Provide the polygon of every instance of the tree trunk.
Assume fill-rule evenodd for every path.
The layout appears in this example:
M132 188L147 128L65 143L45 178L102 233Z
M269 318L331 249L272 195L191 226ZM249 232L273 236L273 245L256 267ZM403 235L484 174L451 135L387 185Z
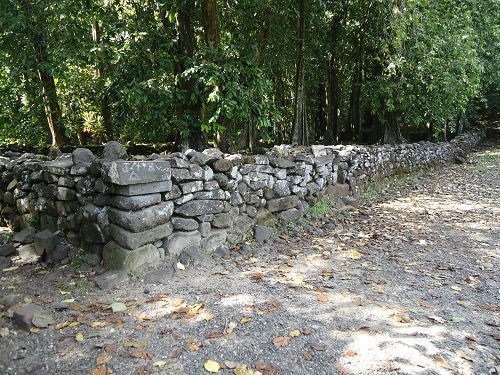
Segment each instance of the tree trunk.
M176 104L176 116L179 123L179 128L185 128L188 132L187 137L184 132L178 134L178 143L183 147L187 147L195 149L201 149L205 147L206 143L205 139L200 127L192 124L199 121L201 113L201 103L199 97L194 103L191 99L191 95L194 91L195 87L195 80L182 77L182 73L186 70L186 61L193 58L196 48L196 42L192 17L192 11L195 7L195 2L192 0L187 1L177 0L176 4L178 13L176 23L177 41L175 45L176 58L174 64L174 75L176 76L177 88L183 95L183 99ZM161 20L165 29L169 24L164 13Z
M109 99L105 89L103 89L101 101L100 106L100 113L103 120L103 125L105 130L106 138L108 141L113 139L113 130L111 117L111 113L109 105ZM92 24L92 35L93 41L96 47L100 45L101 41L100 32L100 27L99 22L97 18L95 18ZM95 78L104 81L104 64L97 54L95 64Z
M318 102L316 111L315 122L315 141L317 142L321 140L325 144L327 122L325 110L326 104L326 96L324 83L318 82L317 95L318 99L317 100Z
M404 143L405 141L401 134L396 112L386 112L386 121L384 135L384 144L390 144L394 145L395 144Z
M445 142L449 141L447 139L448 124L448 120L445 120L443 128L443 141Z
M293 141L294 144L307 146L309 143L308 139L306 111L305 81L304 83L305 73L304 53L305 49L305 20L306 16L305 7L305 0L299 0L299 23L298 38L297 59L295 83L294 124Z
M361 90L364 78L364 32L362 29L358 38L355 73L353 79L351 95L350 99L349 122L348 134L350 138L353 138L359 140L361 136L361 115L360 117L361 110L360 106Z
M205 41L208 46L215 49L219 48L220 40L220 29L218 11L217 0L202 0L201 3L202 17L202 21L204 33Z
M330 66L330 70L328 78L328 105L327 109L328 123L326 139L328 143L332 144L336 142L338 133L339 125L339 113L341 97L339 77L339 72L337 66L337 62L334 56L332 55Z
M62 114L58 99L56 86L54 78L51 73L50 62L46 44L40 25L35 25L31 9L31 4L26 0L21 0L21 3L32 32L30 36L35 53L35 57L37 64L37 71L42 87L43 99L44 107L49 128L52 138L52 145L57 146L62 146L66 141L64 134L64 130L62 118Z

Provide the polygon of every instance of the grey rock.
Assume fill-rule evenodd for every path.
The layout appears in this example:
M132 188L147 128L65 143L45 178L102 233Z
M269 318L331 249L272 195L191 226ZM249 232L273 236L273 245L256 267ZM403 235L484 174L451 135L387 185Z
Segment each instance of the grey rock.
M75 183L74 179L70 177L65 176L61 176L58 180L58 186L67 187L71 188L74 187Z
M108 209L109 221L133 232L139 232L147 230L168 222L172 214L175 205L171 202L163 202L157 205L152 206L136 211L124 211L113 208Z
M283 221L295 221L299 219L302 215L300 211L299 210L295 208L291 208L291 209L280 212L277 216L277 218Z
M220 214L215 214L213 219L212 222L212 226L219 228L227 228L231 226L233 222L233 216L229 213L218 213Z
M62 156L62 152L61 151L58 147L54 146L50 146L49 150L48 155L47 155L50 160L54 160L59 157Z
M198 152L193 150L189 150L187 151L186 151L185 155L189 157L191 162L195 163L201 166L205 165L210 159L210 157L202 152Z
M158 194L153 194L134 196L115 196L110 199L110 204L116 208L123 210L137 210L157 204L161 202L161 194L157 193Z
M201 240L201 236L200 232L196 231L190 232L176 232L170 235L166 241L164 247L170 255L176 255L186 248L192 246L200 246Z
M75 165L82 164L86 164L90 165L96 158L94 154L88 149L84 148L76 148L72 153L72 160Z
M7 257L0 256L0 270L2 270L6 268L11 267L12 263L12 260L9 258L5 258Z
M101 261L101 257L97 254L87 253L81 257L82 261L91 266L95 266L99 265Z
M229 248L225 245L220 245L216 247L214 251L214 255L224 258L228 257L230 256L230 252Z
M144 279L145 283L150 284L165 284L167 285L171 283L171 278L175 275L175 271L173 267L169 267L167 268L163 268L152 271L148 273L144 276Z
M42 314L43 310L40 306L33 304L23 304L14 311L13 318L17 325L21 328L28 331L32 328L32 321L35 314Z
M291 194L288 182L285 180L280 180L276 181L273 187L273 190L278 197L283 197L288 196Z
M211 223L209 222L201 222L199 226L199 231L201 235L203 238L207 238L210 234L212 227Z
M104 290L111 289L122 286L128 282L128 276L126 271L112 270L104 273L96 277L95 282L96 285L99 289Z
M194 182L190 182L179 184L179 186L183 194L186 194L196 192L203 190L203 181L192 181Z
M28 227L15 234L12 238L12 242L17 242L23 244L33 243L34 237L36 233L36 229L32 227ZM4 255L4 254L0 254L0 255Z
M111 224L110 227L110 234L113 239L120 245L125 248L132 249L136 249L146 244L154 242L160 239L166 238L172 233L173 229L172 225L170 223L166 223L145 231L135 233L127 230L115 225Z
M174 202L176 205L180 205L192 200L193 198L194 200L194 196L192 193L188 193L188 194L183 195L178 198L174 200Z
M351 196L345 196L347 197L343 197L342 200L345 205L350 205L348 206L356 207L359 203L357 199Z
M227 230L223 229L212 229L210 233L210 235L205 241L204 247L206 251L211 252L213 252L217 247L222 246L226 244L226 242L228 234Z
M69 256L70 250L70 246L64 242L61 242L56 245L54 249L50 249L47 251L46 258L47 262L52 264L54 263L58 263L65 259Z
M183 181L191 179L190 178L190 173L188 169L184 168L172 168L171 173L171 177L174 181L179 182Z
M42 312L38 313L35 313L32 318L31 324L34 326L38 328L46 328L50 325L51 325L55 323L53 316L46 312Z
M154 182L141 184L121 186L119 185L110 185L111 192L115 194L128 196L143 195L170 191L172 188L172 181L160 181L158 182Z
M140 247L134 250L125 249L114 241L111 241L103 247L103 261L104 267L109 269L130 270L137 270L143 268L148 264L158 262L161 258L158 250L154 245L150 244Z
M115 161L117 160L126 158L127 154L126 149L118 142L114 141L110 141L105 144L102 155L102 159L106 160L107 161Z
M216 189L218 190L206 191L202 191L194 193L194 199L198 199L219 200L226 200L227 198L226 193L225 191L221 189Z
M204 190L209 191L211 191L219 189L219 185L217 181L213 180L212 181L208 181L204 183Z
M35 263L40 259L40 255L35 251L35 248L33 244L28 244L20 246L18 249L17 248L19 256L22 261L26 263Z
M64 187L59 186L58 188L57 186L57 199L59 200L66 201L75 200L76 198L76 194L74 190Z
M169 162L161 160L155 160L151 161L116 161L109 163L103 163L101 170L104 181L118 185L129 185L149 183L170 180L171 178L171 170Z
M174 200L178 198L182 195L182 193L180 189L177 185L173 185L171 191L167 193L164 194L164 200L168 201L169 200Z
M270 241L274 234L273 229L265 226L260 225L256 225L254 231L255 240L260 244L262 245Z
M255 218L257 215L257 208L253 207L255 206L247 206L246 211L247 215L251 218Z
M81 234L85 241L93 243L103 243L107 242L107 239L102 230L96 223L87 223L89 222L82 224L81 230Z
M215 200L194 200L183 204L175 208L174 212L180 215L190 217L208 214L214 214L218 213L223 212L225 207L223 202Z
M59 159L55 160L51 162L47 162L44 166L45 169L48 173L59 176L66 175L70 174L70 169L73 165L70 155L68 155L69 157L64 158L63 156Z
M293 208L299 203L299 198L295 195L290 195L290 196L269 200L267 203L267 208L270 212L283 211L288 209Z
M172 218L171 216L171 221L174 227L174 229L178 230L189 231L197 230L199 226L198 222L196 220L189 218L185 218L173 216Z
M212 164L212 168L217 172L228 172L233 167L233 163L229 160L225 159L219 159L221 160L217 160Z
M2 305L8 308L9 308L16 305L21 303L24 301L24 297L22 295L18 294L11 294L13 293L0 297L0 305Z
M57 245L64 240L64 236L61 232L57 232L53 233L48 230L43 230L43 231L36 233L34 237L34 249L37 255L41 256L45 253L49 253L54 251Z

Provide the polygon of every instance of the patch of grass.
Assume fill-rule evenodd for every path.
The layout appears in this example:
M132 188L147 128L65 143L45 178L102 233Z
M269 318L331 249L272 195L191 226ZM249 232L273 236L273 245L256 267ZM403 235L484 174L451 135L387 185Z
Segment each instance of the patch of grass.
M371 200L378 197L385 196L391 191L396 188L401 187L405 185L416 185L422 178L426 176L431 169L421 170L417 171L407 174L401 174L389 177L386 178L379 182L369 184L361 194L362 200Z
M327 213L331 211L332 207L332 205L331 201L325 200L320 200L308 209L308 213L312 218L317 219L323 218Z
M489 150L482 153L477 153L472 156L472 163L465 166L468 170L476 170L480 172L491 172L496 173L500 172L500 149L492 149L494 150Z

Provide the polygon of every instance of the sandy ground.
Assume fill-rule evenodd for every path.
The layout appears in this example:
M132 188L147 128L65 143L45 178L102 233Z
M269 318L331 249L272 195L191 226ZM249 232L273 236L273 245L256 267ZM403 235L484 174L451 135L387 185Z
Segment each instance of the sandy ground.
M236 246L226 259L206 259L202 265L182 271L159 270L133 274L128 284L113 291L100 291L93 283L96 272L70 266L46 270L40 265L25 265L10 271L0 271L0 296L15 293L39 305L54 318L54 323L47 328L24 331L13 322L10 309L0 310L0 374L205 374L207 368L222 374L308 374L498 374L500 370L500 287L498 270L500 234L500 148L491 144L473 155L470 163L452 166L393 180L385 187L365 192L364 203L353 210L331 210L323 217L292 225L279 232L279 240L271 246ZM112 312L110 305L117 302L114 308L126 307L125 311Z

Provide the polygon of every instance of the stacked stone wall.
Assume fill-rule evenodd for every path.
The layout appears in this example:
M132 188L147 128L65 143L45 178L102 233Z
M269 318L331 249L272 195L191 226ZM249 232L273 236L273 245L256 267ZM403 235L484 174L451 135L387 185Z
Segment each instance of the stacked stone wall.
M210 252L230 239L236 241L252 230L256 224L268 224L278 220L296 220L321 198L338 199L357 196L370 183L397 174L407 173L460 159L478 143L481 137L481 133L467 133L447 143L424 142L391 146L317 146L307 147L277 146L262 155L224 154L215 148L199 152L192 150L176 154L128 157L123 147L115 142L108 143L99 159L86 149L78 149L69 154L63 154L52 160L45 156L5 151L0 158L0 205L1 219L15 230L33 226L52 231L60 230L65 233L69 242L103 258L105 267L132 269L157 261L166 255L175 257L182 253L195 256L200 251Z

